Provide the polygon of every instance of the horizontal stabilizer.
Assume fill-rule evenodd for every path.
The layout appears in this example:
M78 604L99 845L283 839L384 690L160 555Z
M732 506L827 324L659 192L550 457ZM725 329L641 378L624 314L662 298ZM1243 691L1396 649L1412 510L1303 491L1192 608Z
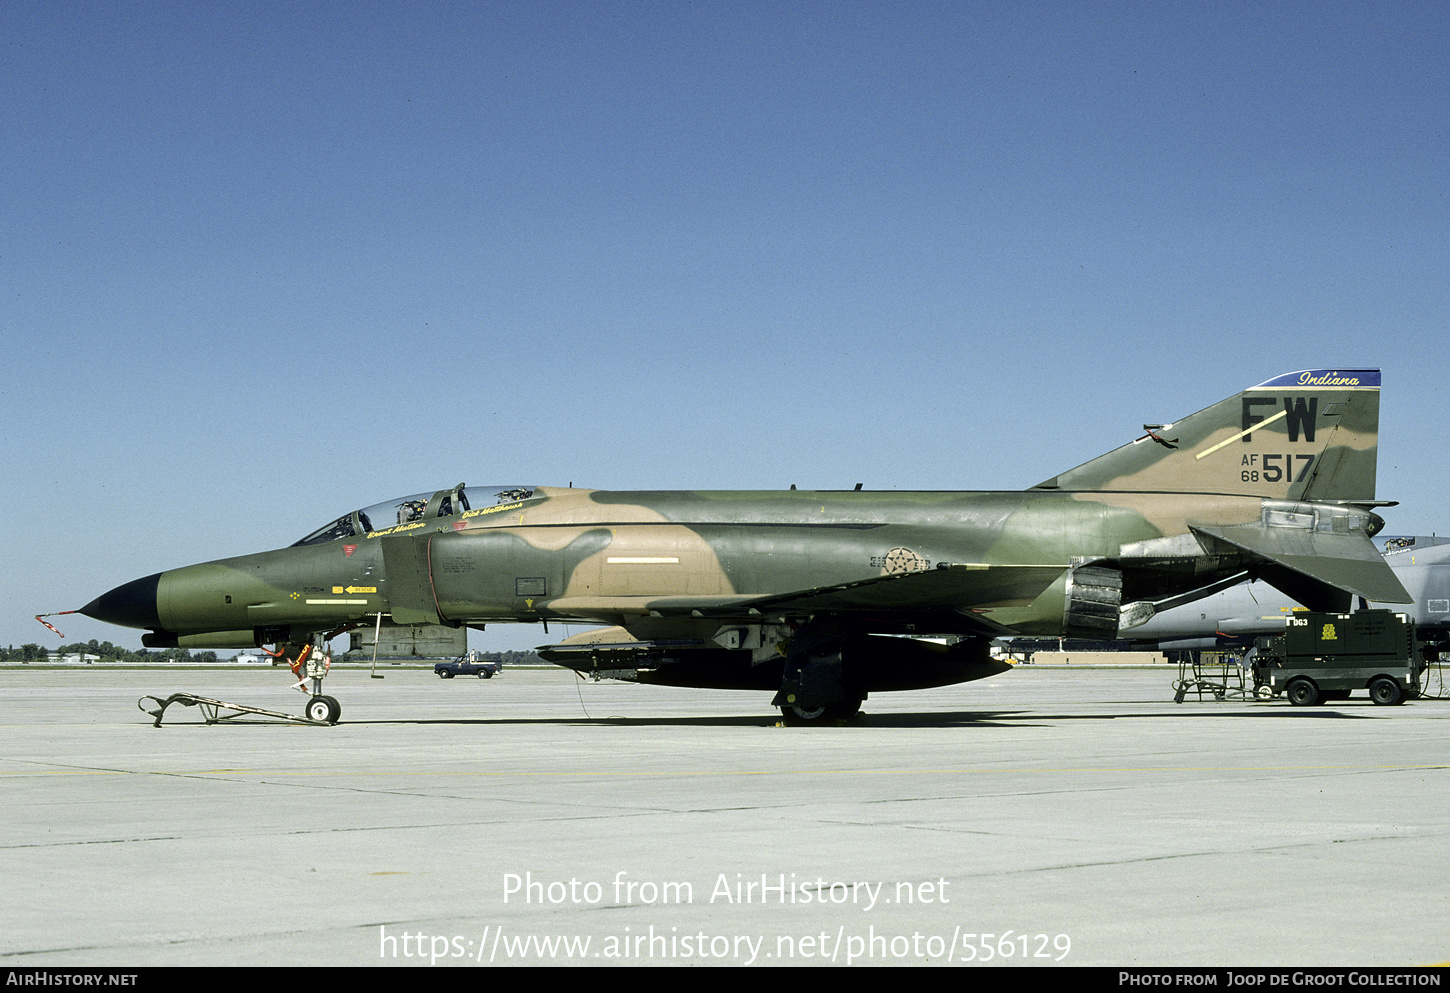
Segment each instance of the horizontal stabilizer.
M1337 532L1304 528L1267 526L1261 523L1231 526L1190 525L1194 533L1213 541L1223 542L1256 558L1262 566L1256 571L1272 585L1314 609L1344 609L1348 605L1326 600L1327 587L1380 603L1409 603L1414 601L1368 536L1361 531Z

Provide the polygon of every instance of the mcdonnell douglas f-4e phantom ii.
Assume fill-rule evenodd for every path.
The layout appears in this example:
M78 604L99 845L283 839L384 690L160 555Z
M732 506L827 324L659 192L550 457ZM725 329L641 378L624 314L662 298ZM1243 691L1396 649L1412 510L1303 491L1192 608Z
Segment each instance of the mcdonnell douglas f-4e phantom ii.
M1172 424L1145 425L1143 437L1021 492L778 491L774 492L611 492L541 486L456 487L351 512L286 548L170 570L120 585L80 609L89 617L144 630L148 647L244 648L273 643L293 662L311 644L375 622L480 626L493 622L588 621L606 626L541 649L542 657L583 674L670 685L775 691L774 702L791 721L851 717L870 692L931 687L983 678L1008 669L987 652L996 636L1043 635L1113 639L1161 611L1257 577L1316 610L1346 609L1352 596L1396 604L1411 600L1370 539L1383 527L1375 497L1380 371L1314 370L1279 376Z

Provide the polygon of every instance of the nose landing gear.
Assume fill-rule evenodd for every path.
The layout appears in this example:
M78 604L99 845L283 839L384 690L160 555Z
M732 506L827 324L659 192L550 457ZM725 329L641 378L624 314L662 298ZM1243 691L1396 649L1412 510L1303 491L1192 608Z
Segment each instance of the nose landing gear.
M286 660L293 675L299 678L294 688L311 695L304 712L309 720L329 724L339 723L341 711L340 703L333 697L321 693L322 682L330 670L331 660L330 652L326 647L319 649L310 641L302 645L290 644L280 645L275 655Z
M330 655L326 649L316 651L310 641L304 644L281 644L271 655L286 661L297 681L293 688L310 695L302 716L223 701L186 693L176 693L164 699L154 696L142 697L138 702L139 708L154 718L154 727L160 727L166 707L178 703L185 707L199 707L206 725L214 724L248 715L257 715L313 725L336 725L340 718L341 706L335 698L321 693L321 685L330 668Z

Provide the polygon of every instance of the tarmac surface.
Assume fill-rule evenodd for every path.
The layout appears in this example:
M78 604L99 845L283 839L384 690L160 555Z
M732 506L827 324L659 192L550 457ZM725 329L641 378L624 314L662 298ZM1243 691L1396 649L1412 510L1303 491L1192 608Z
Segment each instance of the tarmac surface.
M440 680L421 668L333 669L326 690L342 702L342 724L319 728L260 717L206 726L197 710L173 706L158 729L136 700L183 691L300 714L304 700L277 670L240 667L126 669L0 669L0 914L0 959L6 967L220 965L753 964L1099 966L1414 966L1450 961L1450 700L1376 708L1365 698L1305 709L1277 701L1172 702L1174 667L1023 667L997 678L938 690L872 696L862 719L840 727L779 727L764 694L581 682L565 670L509 671L495 679Z

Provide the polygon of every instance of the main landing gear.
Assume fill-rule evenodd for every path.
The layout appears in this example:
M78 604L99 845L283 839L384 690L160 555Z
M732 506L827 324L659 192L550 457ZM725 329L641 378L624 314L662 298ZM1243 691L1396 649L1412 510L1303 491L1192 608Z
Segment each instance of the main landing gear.
M867 694L851 679L844 663L845 638L836 633L813 629L808 623L797 630L785 644L786 660L781 688L771 703L780 708L785 723L806 725L842 722L856 717Z

